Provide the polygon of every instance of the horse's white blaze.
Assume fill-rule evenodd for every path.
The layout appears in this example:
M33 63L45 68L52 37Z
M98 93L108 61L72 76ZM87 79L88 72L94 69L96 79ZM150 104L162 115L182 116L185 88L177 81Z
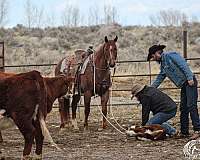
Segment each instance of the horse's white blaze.
M114 47L110 46L109 52L110 56L111 61L112 59L112 48Z

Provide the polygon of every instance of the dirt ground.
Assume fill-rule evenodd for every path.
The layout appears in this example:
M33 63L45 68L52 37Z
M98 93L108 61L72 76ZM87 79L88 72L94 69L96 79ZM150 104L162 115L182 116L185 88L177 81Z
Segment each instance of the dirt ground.
M169 138L163 141L158 141L154 142L150 141L139 141L132 138L128 138L124 135L120 133L116 130L109 124L107 129L102 131L99 130L99 125L100 127L102 117L99 112L98 107L92 107L89 119L89 131L83 131L83 125L84 111L82 107L77 114L78 122L80 129L79 131L75 131L71 129L67 129L59 133L59 117L58 108L54 108L47 118L47 124L51 134L54 140L63 151L59 151L46 142L45 142L43 150L43 159L48 160L184 160L183 147L187 143L188 139L177 139ZM24 142L22 137L20 133L16 127L11 128L2 132L4 141L0 146L0 159L12 160L16 160L21 158L23 147ZM127 106L123 107L121 106L119 107L112 107L110 111L108 116L110 121L117 127L117 125L114 120L114 119L121 125L140 124L140 117L141 111L140 107L132 106ZM179 128L178 116L171 121L176 128ZM35 149L35 145L33 149Z

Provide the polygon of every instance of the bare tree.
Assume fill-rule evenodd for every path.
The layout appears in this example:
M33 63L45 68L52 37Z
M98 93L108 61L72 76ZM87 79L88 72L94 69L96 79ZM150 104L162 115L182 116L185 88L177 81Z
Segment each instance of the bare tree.
M8 1L6 0L0 0L0 26L4 26L8 21Z
M28 28L35 27L41 27L43 23L43 16L44 12L42 11L44 11L43 6L41 9L37 7L33 4L32 4L30 0L26 0L25 7L25 24Z
M70 5L67 4L61 16L62 23L64 26L71 27L75 27L79 25L80 21L80 11L78 7Z
M160 20L158 16L159 15L150 15L150 17L149 18L152 25L158 26L162 25L160 24Z
M80 11L78 7L73 7L72 10L72 25L73 27L77 27L79 25L80 19Z
M32 13L33 12L32 9L32 5L30 0L27 0L25 6L25 22L28 28L31 28L32 24L33 26L34 21Z
M48 14L47 13L45 26L55 26L56 22L55 24L55 16L52 12L52 14Z
M35 26L39 28L43 26L44 24L44 8L42 7L40 8L35 8L35 15L34 16L36 17Z
M68 27L71 26L71 18L72 14L71 16L72 8L72 6L67 5L64 10L61 16L62 22L63 25Z
M93 6L89 8L88 17L88 25L98 25L100 23L100 19L99 10L98 6Z
M109 5L104 5L104 23L106 24L110 24L118 22L117 21L117 17L118 17L117 13L117 9L113 6Z
M199 22L199 20L197 16L192 16L191 18L191 22L194 23Z
M183 13L177 10L173 10L171 9L169 10L163 10L159 11L156 15L152 15L150 16L150 20L153 25L157 25L172 26L178 26L182 25L183 22L188 21L188 18L185 13Z

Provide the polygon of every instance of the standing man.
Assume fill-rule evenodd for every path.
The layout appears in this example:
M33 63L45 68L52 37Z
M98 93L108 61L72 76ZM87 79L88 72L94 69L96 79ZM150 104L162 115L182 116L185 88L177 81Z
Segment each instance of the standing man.
M190 69L184 58L180 56L180 54L176 52L163 52L163 49L167 46L163 45L154 45L149 48L148 58L147 56L147 61L152 60L153 60L157 61L160 65L160 72L155 80L152 85L154 87L158 87L167 76L178 88L181 88L181 97L180 110L181 136L184 137L189 137L189 112L191 117L194 133L189 139L194 140L200 137L200 123L197 105L198 94L197 85L197 81L194 75Z
M175 102L168 96L164 93L162 92L158 89L154 87L151 87L144 85L137 84L133 86L132 90L132 94L133 98L135 96L137 99L142 105L142 123L143 127L145 125L160 124L165 130L166 134L167 134L170 136L176 135L176 129L170 125L167 121L172 118L176 115L177 107ZM154 116L149 119L150 110L153 114L153 115Z

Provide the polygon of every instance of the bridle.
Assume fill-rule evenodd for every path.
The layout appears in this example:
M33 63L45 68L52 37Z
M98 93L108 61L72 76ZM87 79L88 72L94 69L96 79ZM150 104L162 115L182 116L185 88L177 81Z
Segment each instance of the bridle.
M95 65L95 61L93 60L94 65L93 63L95 69L105 71L110 69L110 63L109 65L112 55L112 50L111 52L110 48L113 46L109 44L109 48L110 46L109 50L109 56L108 58L108 53L105 52L107 52L106 49L106 43L104 43L103 48L103 53L102 53L104 57L105 63L106 61L106 67L104 67L100 68L95 66Z
M107 55L108 53L105 52L107 52L106 49L107 45L106 47L106 43L104 43L103 47L103 51L102 55L103 53L103 57L106 63L106 67L103 68L102 66L102 68L96 67L95 63L95 59L94 58L95 57L93 53L93 66L94 70L93 69L94 75L93 73L94 82L96 82L96 70L105 71L105 72L110 70L110 62L112 55L111 49L111 45L108 41L107 43L109 43L109 48L110 46L109 50L109 59ZM95 88L96 83L94 83L94 88L93 86L94 90L94 96L96 92L95 90L96 86ZM114 67L114 71L115 73L115 69Z

